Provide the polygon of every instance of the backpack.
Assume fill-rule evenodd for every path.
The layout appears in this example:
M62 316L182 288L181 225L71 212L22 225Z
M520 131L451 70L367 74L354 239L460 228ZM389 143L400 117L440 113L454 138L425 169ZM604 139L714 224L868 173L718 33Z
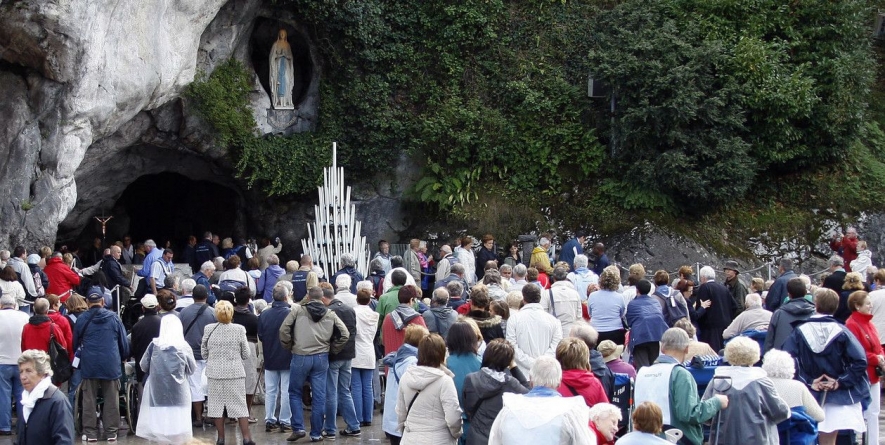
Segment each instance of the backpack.
M219 281L218 285L222 292L230 292L234 293L238 290L242 288L246 287L246 283L242 282L242 281L230 279Z
M38 297L45 297L45 291L43 286L40 272L35 272L33 275L34 284L37 296Z
M816 443L818 433L817 422L808 415L803 407L795 407L791 409L791 417L781 422L777 425L781 445L812 445Z
M383 284L385 276L383 275L370 275L369 279L373 284L374 291L376 296L380 298L380 296L384 294L383 288Z
M53 372L53 375L51 380L53 384L58 385L67 381L73 376L73 368L67 351L56 338L54 331L56 325L50 321L50 331L48 352L50 357L50 365Z
M687 308L676 299L675 292L680 292L672 288L668 296L664 296L656 289L653 295L657 297L662 307L664 318L669 327L673 327L678 320L688 317L688 313Z

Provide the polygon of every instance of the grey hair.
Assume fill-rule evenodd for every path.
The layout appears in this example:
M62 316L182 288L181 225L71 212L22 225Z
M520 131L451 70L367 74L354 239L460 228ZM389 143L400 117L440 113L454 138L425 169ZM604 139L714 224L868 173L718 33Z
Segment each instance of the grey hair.
M460 264L461 263L456 263L451 266L450 273L453 273L457 275L461 275L465 273L465 270L464 265Z
M190 278L185 278L187 279L182 280L180 285L181 289L183 295L190 295L196 285L196 281Z
M660 347L661 351L678 351L680 352L685 351L689 344L690 340L686 331L680 328L668 328L662 336L660 343Z
M340 260L342 267L351 267L355 266L355 260L352 254L348 253L345 253L341 255Z
M489 285L494 283L500 285L502 280L500 273L496 270L487 270L483 278L483 284Z
M598 345L599 334L597 330L582 320L580 323L574 323L569 333L569 336L580 339L589 345Z
M701 278L705 278L708 280L714 280L715 278L715 271L712 267L708 266L705 266L700 269L699 273L699 277Z
M550 244L550 240L548 238L544 237L541 237L539 241L539 246L546 246Z
M568 271L567 267L559 266L554 268L553 272L553 276L554 280L558 282L566 280L568 275Z
M6 261L10 258L11 252L8 250L0 250L0 261Z
M279 257L275 254L272 254L268 256L266 260L269 265L279 265L280 263Z
M513 267L513 275L520 278L525 278L527 274L527 267L523 264L520 263Z
M53 372L51 368L49 355L45 352L40 350L31 349L29 350L23 351L22 355L18 358L17 362L19 366L28 362L33 364L38 375L44 376L52 376Z
M286 301L288 297L289 292L287 290L284 286L275 286L272 292L272 296L274 301Z
M510 271L512 273L513 267L508 264L502 264L499 268L499 273L502 273L506 271Z
M0 296L0 307L15 307L17 304L15 297L11 294L7 293Z
M751 293L746 296L745 301L745 305L747 309L758 308L762 306L762 301L761 296L757 293Z
M779 266L783 268L785 270L791 270L795 267L792 260L788 258L782 258L779 262Z
M40 315L46 315L48 312L50 306L49 301L45 298L40 297L36 299L33 305L33 309L35 314Z
M844 260L841 256L837 255L833 255L828 259L827 263L828 267L838 266L840 267L844 265Z
M220 257L216 257L212 260L215 271L224 269L223 268L224 263L225 259L224 258L219 256Z
M729 341L725 348L724 356L726 361L735 366L743 366L747 367L752 366L760 360L760 350L759 343L747 337L739 336Z
M512 291L507 294L506 301L511 310L518 310L523 300L522 293L519 291Z
M811 280L809 276L805 274L801 274L798 278L804 283L806 288L806 292L809 293L811 292Z
M595 423L603 419L616 418L619 422L622 418L622 414L620 408L610 403L598 403L589 409L589 420Z
M541 386L554 389L558 389L561 383L562 377L562 369L560 364L553 356L543 355L536 359L530 370L530 379L532 386L537 387Z
M278 281L276 285L275 284L274 289L279 288L283 288L288 296L294 293L294 287L290 281Z
M771 349L764 355L762 367L771 378L789 379L793 379L795 374L795 362L792 356L788 353L784 351L776 349Z
M452 252L452 250L450 246L448 245L444 245L440 247L440 251L445 253L447 254L451 254Z
M370 291L374 291L374 287L372 282L368 280L362 280L364 281L359 281L356 286L356 288L357 292L362 289L366 289Z
M450 281L445 287L450 296L450 297L455 296L461 297L464 291L464 287L462 283L455 281Z
M383 270L383 263L381 259L379 258L375 258L370 261L370 268L369 266L370 271L375 270Z
M589 263L588 257L586 255L580 254L574 258L574 267L576 268L587 267Z
M153 248L157 247L157 246L154 240L150 239L148 239L142 244L146 247L150 247Z
M172 274L167 276L164 280L164 287L171 290L175 290L179 289L180 285L180 277L176 274Z
M449 298L449 294L446 288L440 287L433 291L431 303L433 306L440 307L447 305Z
M342 273L336 277L335 281L335 285L336 289L342 289L346 288L349 289L352 283L352 279L348 274Z

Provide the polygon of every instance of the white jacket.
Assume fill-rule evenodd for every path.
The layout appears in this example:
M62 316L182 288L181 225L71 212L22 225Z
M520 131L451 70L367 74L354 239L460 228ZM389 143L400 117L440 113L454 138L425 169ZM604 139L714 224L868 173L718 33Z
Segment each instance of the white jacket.
M588 426L589 420L589 410L582 397L535 397L511 393L503 393L503 405L490 430L488 445L596 445L596 438Z
M373 310L367 305L358 305L354 310L356 317L356 335L355 348L356 354L351 363L352 368L363 369L373 369L377 366L373 341L377 327L379 314Z
M511 315L507 325L506 334L507 341L513 345L515 352L515 362L524 374L528 374L536 358L545 355L555 356L556 347L563 338L562 325L557 319L545 311L539 303L531 303L526 305L515 314Z
M464 278L471 286L476 283L476 278L475 269L476 271L475 256L473 250L460 247L456 247L454 250L454 254L465 268Z
M568 335L573 324L577 321L582 319L582 309L581 298L570 281L565 280L553 283L550 289L542 291L540 305L549 313L558 319L562 326L562 331L563 335ZM553 301L551 303L551 293Z
M454 445L462 433L462 412L459 405L458 395L451 372L447 369L416 366L411 368L402 376L397 397L396 411L398 418L399 430L403 432L401 445L447 444Z

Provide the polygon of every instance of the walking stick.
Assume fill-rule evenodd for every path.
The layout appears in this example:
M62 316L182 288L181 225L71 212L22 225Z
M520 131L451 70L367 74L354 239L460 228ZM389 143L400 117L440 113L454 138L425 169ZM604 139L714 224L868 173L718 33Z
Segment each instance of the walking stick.
M732 386L732 378L727 376L714 376L710 384L713 386L714 394L720 394L728 391ZM718 445L721 428L721 420L722 410L720 409L716 417L716 427L715 440L711 445Z

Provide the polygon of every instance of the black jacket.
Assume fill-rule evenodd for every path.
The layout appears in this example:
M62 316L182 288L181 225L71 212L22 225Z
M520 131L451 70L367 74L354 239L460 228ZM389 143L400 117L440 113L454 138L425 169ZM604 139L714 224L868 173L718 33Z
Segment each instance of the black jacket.
M23 407L20 402L17 407L18 415L17 433L15 441L15 445L42 445L46 444L61 445L69 445L74 443L74 426L71 406L66 396L55 386L50 386L41 398L36 403L33 410L29 416L27 422L24 422Z
M130 281L125 278L122 272L120 263L110 255L106 255L103 259L100 268L106 276L111 288L116 285L128 288L130 285Z
M345 305L339 299L334 299L328 304L328 309L334 312L340 318L347 328L349 332L349 337L346 344L340 352L336 354L330 352L329 357L329 362L333 361L352 360L355 356L355 342L357 334L356 319L355 311L351 308Z
M597 379L601 382L607 396L611 400L613 395L614 387L614 375L609 367L605 363L604 359L601 353L594 349L590 351L590 361L591 371Z
M466 443L472 445L484 445L488 443L491 426L503 406L502 394L506 392L521 394L527 393L530 385L517 367L512 369L513 375L504 371L504 380L500 381L491 375L486 368L467 375L464 382L463 391L464 409L470 424L467 434Z
M772 349L782 349L784 343L786 342L793 330L793 322L797 320L807 320L815 311L814 305L803 298L796 299L792 299L785 303L777 310L772 315L763 348L763 354Z
M472 318L478 325L484 340L487 343L497 338L505 338L501 317L497 315L492 315L489 311L472 310L467 313L467 317Z
M274 301L271 306L263 311L259 316L258 336L262 343L265 369L273 371L289 370L290 368L292 353L283 346L279 339L279 330L290 311L290 305L285 301Z
M134 325L131 331L130 349L137 365L139 363L153 339L159 336L161 322L161 318L157 313L157 309L145 309L145 316ZM144 382L145 373L139 366L135 366L137 379L140 382Z
M219 256L218 247L209 240L203 239L196 247L194 253L194 263L197 267L191 271L195 272L195 273L199 271L199 267L206 261L210 261Z

